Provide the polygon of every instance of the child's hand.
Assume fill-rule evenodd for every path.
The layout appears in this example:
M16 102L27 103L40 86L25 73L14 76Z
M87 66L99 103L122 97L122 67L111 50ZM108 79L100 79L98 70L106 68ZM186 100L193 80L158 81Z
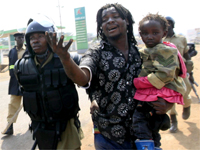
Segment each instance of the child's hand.
M171 109L174 103L170 103L165 100L161 98L157 98L159 99L156 101L150 102L153 104L153 108L156 110L156 114L163 114L167 113L167 111Z

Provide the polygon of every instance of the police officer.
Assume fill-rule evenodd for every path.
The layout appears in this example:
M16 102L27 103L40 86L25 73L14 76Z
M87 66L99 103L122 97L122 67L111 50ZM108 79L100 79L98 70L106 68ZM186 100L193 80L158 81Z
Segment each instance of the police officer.
M167 16L166 19L167 19L170 26L168 28L168 33L164 41L168 41L175 44L178 49L183 57L184 61L186 65L188 74L189 74L192 72L193 66L193 62L192 62L190 57L188 53L187 41L185 37L180 35L175 34L174 30L175 24L175 22L173 18L169 16ZM187 90L184 96L184 103L182 117L185 120L189 118L190 114L190 107L192 100L191 102L191 97L189 94L191 90L191 86L188 77L184 78L184 80L187 88ZM177 132L178 128L177 127L177 119L176 117L177 113L175 109L175 104L169 112L171 120L171 125L170 132L173 133Z
M23 101L24 111L26 111L31 119L31 123L30 128L33 132L33 139L35 140L34 149L37 144L40 149L80 149L81 144L80 140L81 136L81 130L78 115L79 110L80 110L78 102L78 95L74 84L66 75L61 62L58 56L53 52L51 48L48 44L45 37L45 31L54 32L56 28L52 22L46 18L46 20L42 20L42 22L37 22L38 19L32 18L27 27L26 31L25 38L30 55L17 61L15 65L15 73L20 84L23 92ZM77 55L71 55L71 58L78 64L81 57ZM69 42L67 46L69 47L71 43Z
M12 135L13 133L13 123L15 123L17 119L17 115L14 119L15 120L11 120L14 115L20 107L22 95L21 91L19 89L19 85L17 81L13 71L15 62L19 59L21 59L27 53L29 53L26 51L26 47L24 44L24 33L15 33L14 36L16 42L16 46L9 51L9 56L8 54L9 60L9 72L10 78L8 94L10 95L10 102L8 106L8 112L7 121L8 123L12 122L9 128L8 128L6 132L2 132L3 134Z

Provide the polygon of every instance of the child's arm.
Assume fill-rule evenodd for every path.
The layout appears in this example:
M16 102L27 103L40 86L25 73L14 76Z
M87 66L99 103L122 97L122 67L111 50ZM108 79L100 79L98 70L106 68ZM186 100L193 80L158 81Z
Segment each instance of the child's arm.
M179 67L179 61L177 56L178 52L177 49L166 46L161 45L162 47L158 47L160 46L160 43L152 52L150 55L150 56L153 61L152 65L156 68L154 72L153 72L147 76L148 81L155 87L158 89L160 89L167 84L174 80L175 77L177 73L176 72L177 67Z
M185 64L183 58L180 53L178 49L178 56L180 64L181 72L179 76L183 77L181 78L186 78L187 74L187 69ZM164 42L162 43L166 45L177 49L177 47L172 43L168 42Z
M177 50L173 48L168 47L162 44L160 44L151 49L145 50L140 50L141 55L144 62L142 63L147 63L144 65L151 69L144 69L146 68L145 66L141 72L142 77L136 78L133 80L134 84L137 89L141 89L154 87L158 89L161 89L164 85L173 80L175 73L176 68L178 64L174 64L172 63L178 61L173 59L177 59ZM148 76L143 76L146 74L148 74ZM170 65L170 67L167 66ZM148 73L149 71L150 73L150 74ZM164 54L165 56L162 55ZM147 61L150 60L152 61Z
M151 76L153 79L153 75L157 80L154 82L155 81L149 82L149 81L147 77L143 77L135 78L133 82L134 82L134 84L137 89L141 89L155 87L159 89L161 89L166 83L167 85L167 78L165 81L161 78L164 77L167 75L167 73L173 73L173 67L175 68L174 70L175 71L176 69L176 68L179 64L178 61L180 62L180 69L181 71L179 75L180 76L183 78L185 78L187 71L187 70L181 55L176 48L176 47L174 44L167 42L162 42L166 45L161 44L161 48L157 47L147 51L152 53L150 57L149 53L145 55L145 51L140 51L141 55L143 56L145 60L149 57L153 58L154 65L156 61L157 64L155 65L160 67L155 67L154 72L148 76L150 80L151 80L149 76ZM169 83L170 82L175 78L172 76L168 76ZM170 67L166 66L163 66L164 63L168 63ZM160 76L156 76L156 74L163 74ZM172 62L176 63L174 65L170 65L174 63ZM174 56L175 60L171 57ZM177 58L177 52L178 54L178 60ZM165 45L170 46L168 47L166 47ZM156 84L158 86L153 86ZM162 61L162 60L166 60L167 61ZM170 49L172 50L170 53ZM156 87L159 86L160 88ZM172 48L169 48L171 47L174 47ZM168 48L167 49L167 50L164 49ZM163 56L164 54L165 56L165 57ZM161 67L162 69L162 70L160 69ZM174 76L175 74L175 72L174 72ZM151 83L153 82L154 84ZM177 72L176 74L178 74ZM164 74L165 76L163 76ZM174 61L171 61L172 60Z

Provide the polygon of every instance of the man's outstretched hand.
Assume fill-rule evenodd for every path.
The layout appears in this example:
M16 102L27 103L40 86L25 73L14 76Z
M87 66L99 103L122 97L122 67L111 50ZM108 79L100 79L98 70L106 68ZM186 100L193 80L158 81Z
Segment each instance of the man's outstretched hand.
M52 48L53 52L57 54L60 58L61 59L66 59L70 58L70 55L68 51L69 48L73 42L73 39L70 39L68 43L66 43L68 44L64 46L63 43L64 39L64 35L61 35L61 36L58 42L57 41L57 34L56 32L52 33L53 32L47 32L46 30L45 35L46 39L51 48Z

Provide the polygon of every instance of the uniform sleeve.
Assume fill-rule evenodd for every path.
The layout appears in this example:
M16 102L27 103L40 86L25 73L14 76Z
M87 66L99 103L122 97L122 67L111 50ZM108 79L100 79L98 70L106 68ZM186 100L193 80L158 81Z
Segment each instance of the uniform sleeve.
M155 67L155 71L147 76L148 79L151 84L158 89L160 89L168 83L174 80L176 68L180 66L179 65L177 53L177 49L166 46L164 48L155 50L151 55L153 62L153 66Z
M193 61L191 60L185 60L185 63L187 70L188 73L191 73L194 67L193 65ZM186 54L184 53L188 53L189 49L189 47L187 45L187 41L185 37L183 38L184 52L182 53Z
M185 37L183 39L184 51L183 52L184 54L188 52L189 51L189 47L187 45L187 41Z
M12 57L11 54L12 48L9 52L8 56L9 64L8 69L9 67L9 75L12 77L14 77L13 69L14 65L12 63L12 59L13 55Z
M8 54L9 65L10 67L11 59L10 57L11 53L10 55L11 51L11 49Z

